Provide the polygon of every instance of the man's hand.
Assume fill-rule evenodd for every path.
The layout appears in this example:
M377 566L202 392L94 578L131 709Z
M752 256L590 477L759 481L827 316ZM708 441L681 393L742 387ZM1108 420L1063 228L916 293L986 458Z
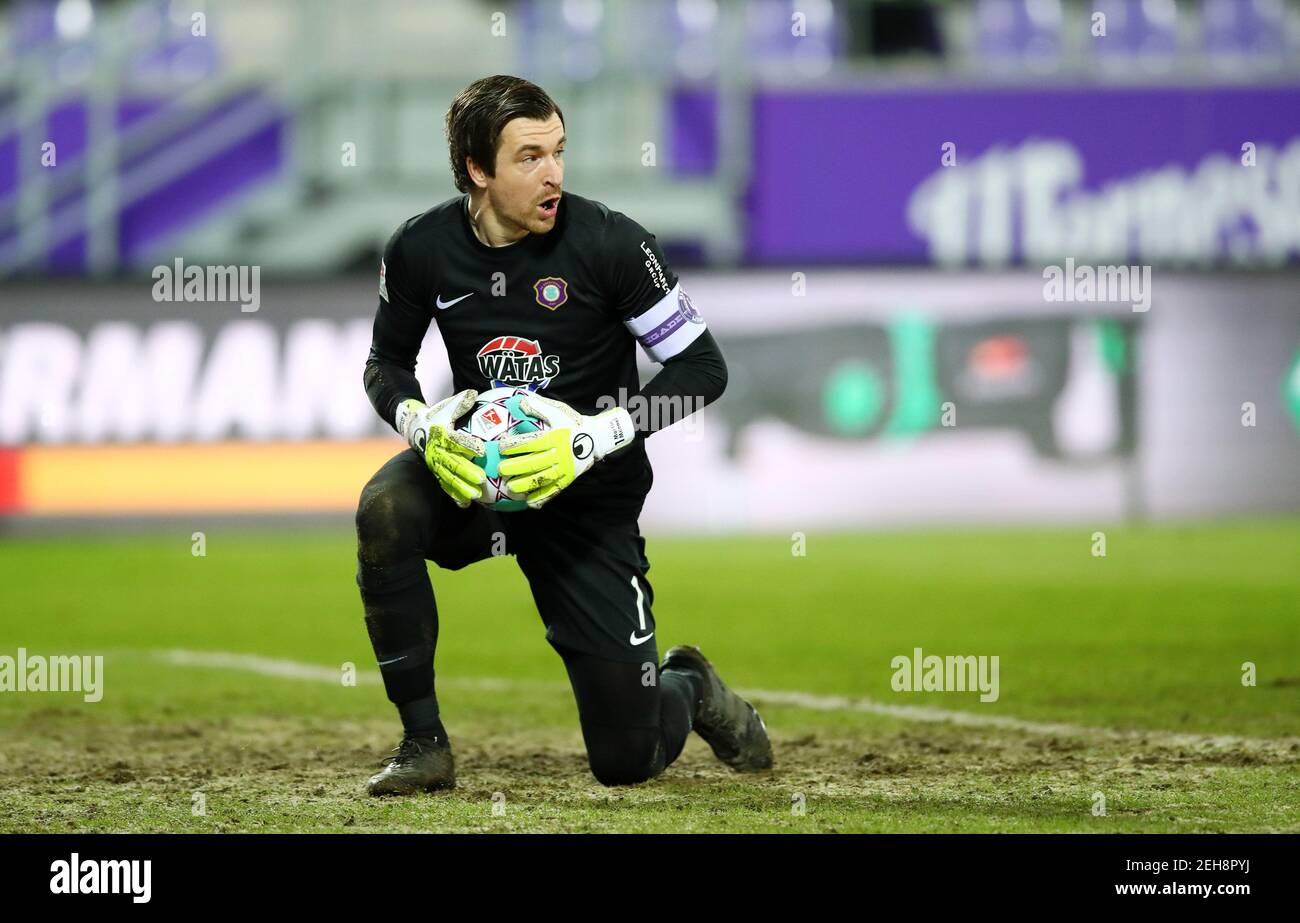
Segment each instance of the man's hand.
M530 508L538 509L606 455L631 443L636 435L629 413L623 408L615 407L594 416L584 416L562 402L533 394L521 399L519 406L526 413L544 421L548 428L541 432L506 437L498 441L501 454L506 457L498 466L499 473L508 478L507 485L511 491L524 495Z
M487 479L484 471L471 460L476 456L485 456L485 447L481 439L454 430L455 422L471 410L478 396L476 391L467 389L430 407L415 399L404 400L396 410L396 427L411 446L419 452L445 492L462 508L468 507L472 501L482 496L480 485Z

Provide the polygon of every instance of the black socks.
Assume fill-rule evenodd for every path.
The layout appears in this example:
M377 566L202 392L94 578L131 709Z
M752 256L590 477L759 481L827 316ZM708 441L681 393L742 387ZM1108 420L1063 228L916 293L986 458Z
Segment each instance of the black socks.
M702 701L704 686L704 679L693 669L673 669L660 671L660 680L661 686L667 686L666 680L671 680L674 685L680 684L683 694L689 698L689 706L692 723Z
M401 704L397 706L403 724L405 736L436 737L443 742L447 742L447 733L440 719L438 704L435 693L431 692L426 696L411 702Z

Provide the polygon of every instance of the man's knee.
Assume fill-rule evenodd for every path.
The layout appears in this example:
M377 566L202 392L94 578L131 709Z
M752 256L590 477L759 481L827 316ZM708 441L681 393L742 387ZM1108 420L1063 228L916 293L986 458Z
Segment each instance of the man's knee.
M415 514L419 504L418 492L406 486L377 475L364 487L359 500L355 519L359 552L367 564L384 565L410 555L413 546L418 540L418 520Z
M419 487L395 476L391 466L386 466L367 483L360 496L355 518L358 547L358 582L362 587L378 591L392 590L424 574L424 536L430 532L433 525L425 520L432 512Z
M660 774L665 769L665 757L661 731L657 728L640 728L606 733L589 734L587 744L589 763L592 773L601 784L608 786L629 785L646 781Z

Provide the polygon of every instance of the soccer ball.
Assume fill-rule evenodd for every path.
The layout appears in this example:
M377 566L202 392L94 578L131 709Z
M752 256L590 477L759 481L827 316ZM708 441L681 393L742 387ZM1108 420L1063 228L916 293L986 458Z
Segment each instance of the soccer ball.
M526 509L527 503L523 497L509 490L497 469L502 458L496 441L506 436L540 431L546 428L544 421L524 413L518 402L534 392L522 387L501 387L480 393L471 411L458 421L457 430L483 439L487 455L473 458L474 462L486 472L487 480L481 487L483 494L476 502L493 509L503 511L516 511Z

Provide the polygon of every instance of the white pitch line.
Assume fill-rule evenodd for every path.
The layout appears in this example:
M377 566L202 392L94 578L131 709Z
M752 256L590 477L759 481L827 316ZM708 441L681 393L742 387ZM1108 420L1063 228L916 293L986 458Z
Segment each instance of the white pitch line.
M338 686L342 680L342 666L335 668L290 660L229 652L178 650L156 652L159 659L177 666L224 669L288 679L327 683ZM567 684L556 682L521 681L489 677L439 677L439 685L488 691L504 692L538 688L568 689ZM358 669L354 677L359 685L381 685L380 673Z
M1144 740L1173 746L1283 749L1300 745L1300 738L1264 738L1151 730L1125 730L1052 722L1031 721L1008 716L914 705L892 705L868 699L793 691L738 689L741 694L757 703L823 711L858 712L911 721L952 724L961 727L1002 729L1042 736L1086 737L1133 741ZM175 650L156 652L159 659L178 666L234 670L287 679L341 684L342 669L256 655L214 651ZM439 685L498 692L530 690L567 690L567 682L524 681L495 677L439 677ZM382 681L379 673L356 671L357 684L376 685Z
M214 651L177 650L158 652L159 659L178 666L215 668L255 673L260 675L299 680L325 682L336 685L341 684L342 668L332 668L283 659L270 658L253 655ZM372 684L379 683L379 675L357 671L356 678L358 683Z
M965 727L1006 729L1044 736L1096 737L1118 740L1146 740L1174 746L1212 746L1230 748L1258 748L1283 749L1300 745L1300 738L1265 738L1138 729L1128 730L1087 726L1056 722L1040 722L993 714L983 715L973 712L914 705L892 705L864 698L852 699L843 696L812 694L794 691L773 691L753 689L739 691L755 702L823 711L853 711L912 721L951 724Z

